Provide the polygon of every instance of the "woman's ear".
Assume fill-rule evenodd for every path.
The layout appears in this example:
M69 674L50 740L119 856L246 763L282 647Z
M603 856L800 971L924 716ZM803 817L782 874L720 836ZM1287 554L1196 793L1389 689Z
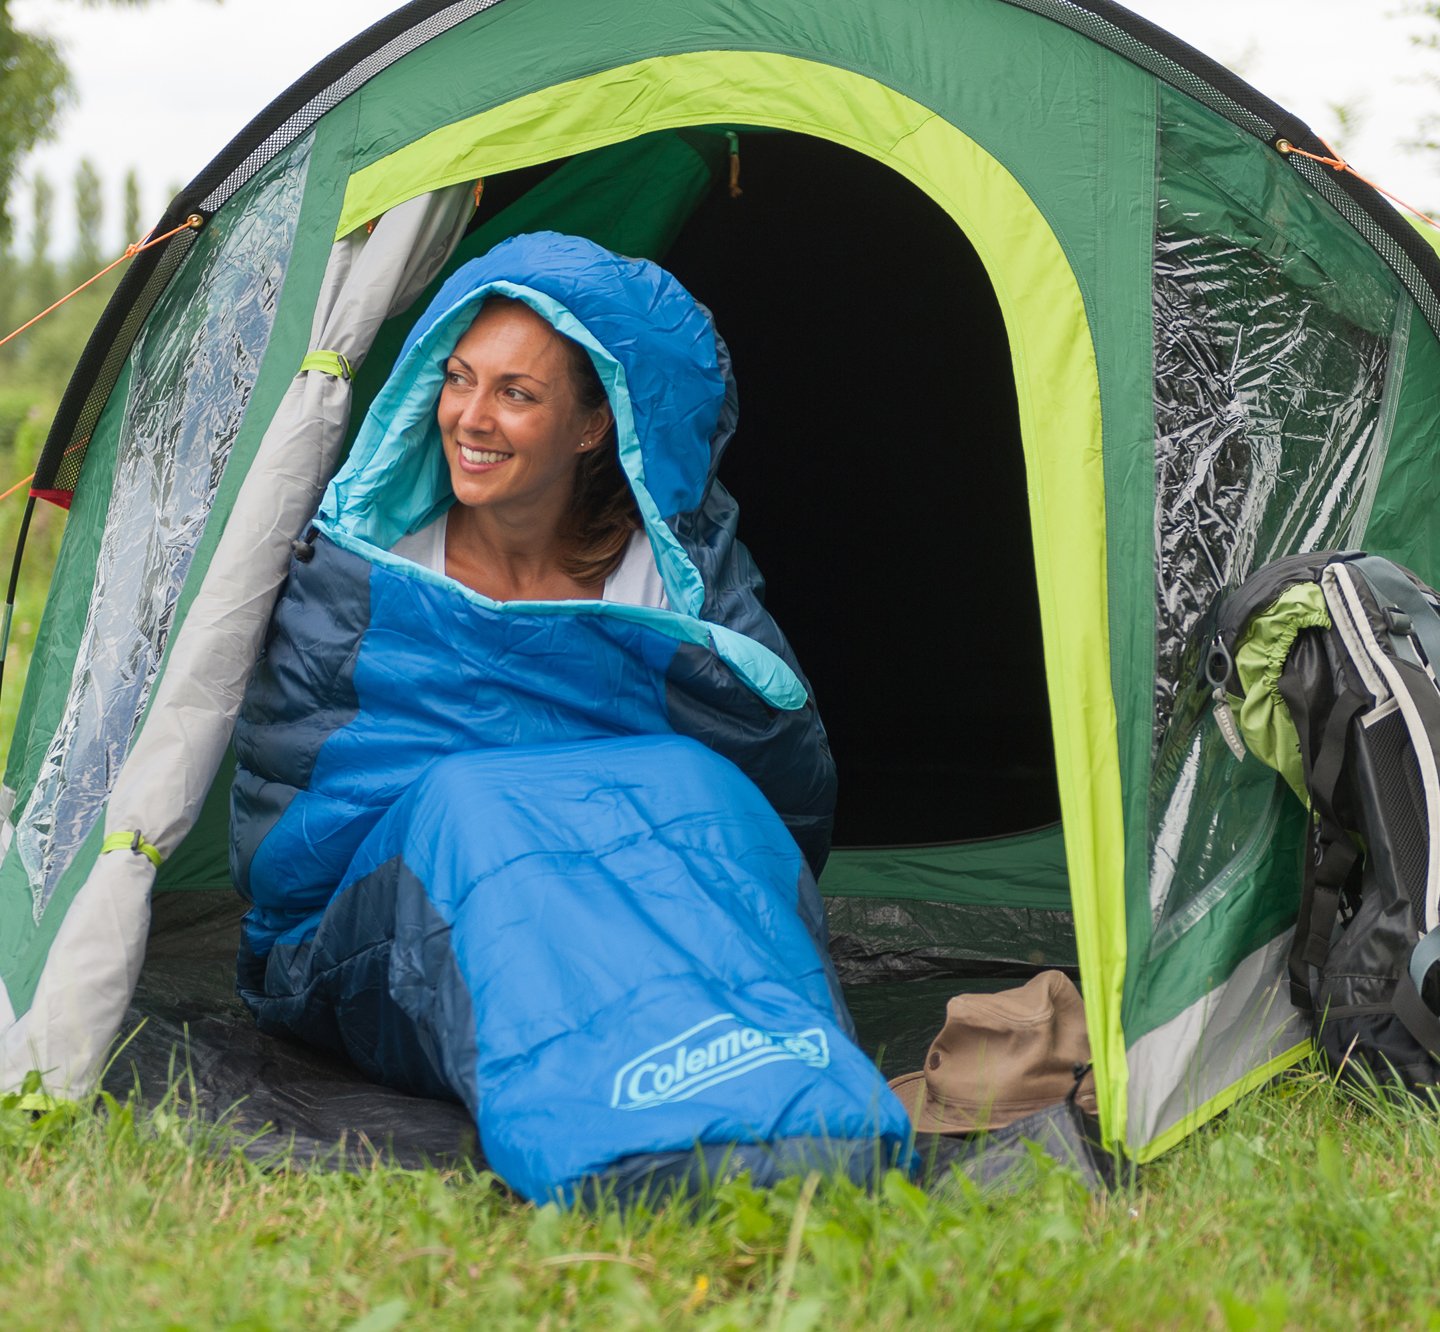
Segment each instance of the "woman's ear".
M610 432L614 424L613 413L608 403L592 411L587 418L585 437L598 443Z

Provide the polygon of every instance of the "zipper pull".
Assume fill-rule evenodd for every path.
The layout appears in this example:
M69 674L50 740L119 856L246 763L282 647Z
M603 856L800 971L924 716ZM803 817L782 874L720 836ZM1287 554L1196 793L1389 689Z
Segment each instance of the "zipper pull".
M1237 761L1243 761L1247 751L1227 695L1222 686L1216 686L1212 695L1214 703L1213 714L1217 725L1227 745Z
M1205 659L1204 674L1206 682L1212 687L1213 713L1215 721L1229 749L1238 762L1246 757L1246 748L1228 698L1226 687L1233 669L1233 660L1231 654L1221 638L1217 635Z

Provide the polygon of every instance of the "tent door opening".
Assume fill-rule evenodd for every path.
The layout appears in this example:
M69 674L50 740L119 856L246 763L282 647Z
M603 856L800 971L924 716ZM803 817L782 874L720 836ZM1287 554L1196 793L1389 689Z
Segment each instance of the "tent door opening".
M812 680L841 780L834 847L820 887L831 901L834 948L846 982L1015 975L1075 961L1022 447L1009 345L993 285L972 245L931 197L883 163L818 137L766 129L707 126L658 133L486 180L481 208L449 269L519 230L569 230L664 263L712 310L735 363L740 423L719 475L740 504L740 533L767 578L767 601ZM353 431L424 299L382 328L356 385ZM739 196L731 190L730 146L739 146Z
M713 189L681 231L663 260L712 311L735 360L741 421L719 476L740 502L741 534L767 578L767 601L813 683L840 771L837 847L917 845L993 837L1053 824L1059 816L1024 473L1010 354L999 306L979 258L952 221L929 197L887 166L828 141L792 133L740 133L742 196Z
M740 533L767 579L767 601L812 681L838 766L840 789L833 851L820 884L829 906L832 951L865 1047L889 1061L921 1058L951 992L1008 985L1046 966L1076 967L1021 438L1009 344L993 285L972 245L934 200L886 164L818 137L761 128L702 126L654 134L485 180L480 210L446 271L517 231L566 230L665 263L712 312L733 358L741 402L738 428L719 475L740 504ZM381 329L355 386L354 431L425 297ZM730 153L738 145L740 194L733 194Z

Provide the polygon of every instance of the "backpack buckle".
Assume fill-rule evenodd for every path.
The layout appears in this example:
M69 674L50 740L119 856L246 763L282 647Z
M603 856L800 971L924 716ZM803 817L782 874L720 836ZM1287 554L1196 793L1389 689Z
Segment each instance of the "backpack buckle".
M1410 616L1397 607L1390 606L1382 608L1382 613L1389 633L1396 636L1409 636L1413 629L1413 622Z

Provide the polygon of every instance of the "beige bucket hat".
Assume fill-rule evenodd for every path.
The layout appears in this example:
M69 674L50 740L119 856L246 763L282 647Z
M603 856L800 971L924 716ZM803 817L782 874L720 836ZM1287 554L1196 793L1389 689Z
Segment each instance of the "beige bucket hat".
M945 1026L932 1043L923 1070L896 1077L889 1084L905 1106L917 1132L952 1133L998 1128L1066 1099L1076 1087L1077 1070L1091 1063L1083 1002L1073 982L1061 971L1042 972L1020 987L997 993L959 995L948 1000ZM1076 1100L1088 1113L1096 1113L1093 1073L1085 1072Z

